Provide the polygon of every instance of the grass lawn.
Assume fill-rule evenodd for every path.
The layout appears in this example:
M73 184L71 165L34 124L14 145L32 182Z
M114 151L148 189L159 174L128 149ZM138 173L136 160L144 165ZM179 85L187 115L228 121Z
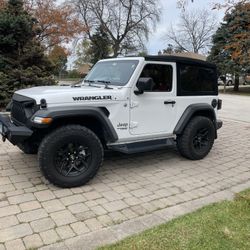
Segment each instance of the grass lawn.
M234 88L228 88L227 87L226 92L225 94L230 94L243 95L250 96L250 87L248 86L240 86L239 89L239 91L237 92L232 89ZM220 89L219 92L224 94L224 91L223 89Z
M230 250L239 249L250 250L250 189L237 195L233 201L226 201L210 205L198 210L195 212L175 219L167 223L146 231L142 233L128 238L113 245L100 248L98 250L147 250L181 250L185 249L206 250Z

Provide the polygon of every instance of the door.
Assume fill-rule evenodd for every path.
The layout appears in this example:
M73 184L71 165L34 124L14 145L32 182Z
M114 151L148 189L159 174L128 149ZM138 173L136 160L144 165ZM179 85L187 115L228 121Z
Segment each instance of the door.
M168 134L172 134L174 128L176 117L176 64L170 63L147 62L144 67L141 73L140 77L147 78L149 77L153 79L152 89L146 91L142 94L136 95L133 91L137 89L135 85L131 93L130 116L130 133L134 135Z

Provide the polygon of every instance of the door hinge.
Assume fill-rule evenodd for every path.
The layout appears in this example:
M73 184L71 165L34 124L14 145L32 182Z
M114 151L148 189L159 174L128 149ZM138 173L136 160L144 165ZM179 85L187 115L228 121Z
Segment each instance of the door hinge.
M138 127L138 122L130 122L130 129L132 129Z
M139 106L139 102L134 102L132 101L130 105L130 108L134 108Z

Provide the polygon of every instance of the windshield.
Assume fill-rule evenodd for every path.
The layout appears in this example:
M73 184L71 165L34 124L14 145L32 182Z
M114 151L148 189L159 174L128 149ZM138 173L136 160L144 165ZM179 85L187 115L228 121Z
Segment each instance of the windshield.
M119 60L115 61L108 61L98 62L93 68L90 72L85 79L86 82L92 82L100 84L107 83L108 83L112 85L123 86L127 84L139 62L138 60Z

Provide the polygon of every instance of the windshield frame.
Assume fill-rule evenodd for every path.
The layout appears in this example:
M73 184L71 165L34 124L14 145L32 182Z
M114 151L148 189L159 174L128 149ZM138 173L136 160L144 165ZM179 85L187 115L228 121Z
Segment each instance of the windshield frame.
M110 59L102 60L98 62L94 65L90 71L84 79L85 83L89 84L90 85L109 85L117 87L123 87L127 85L129 83L140 63L140 60L137 58L123 58L121 59L118 58L114 59ZM98 66L98 65L102 64L123 63L126 62L134 63L134 67L129 73L128 77L125 82L116 81L118 82L113 81L110 79L106 80L100 79L96 79L94 80L90 78L92 73L95 71ZM90 81L92 82L87 82Z

